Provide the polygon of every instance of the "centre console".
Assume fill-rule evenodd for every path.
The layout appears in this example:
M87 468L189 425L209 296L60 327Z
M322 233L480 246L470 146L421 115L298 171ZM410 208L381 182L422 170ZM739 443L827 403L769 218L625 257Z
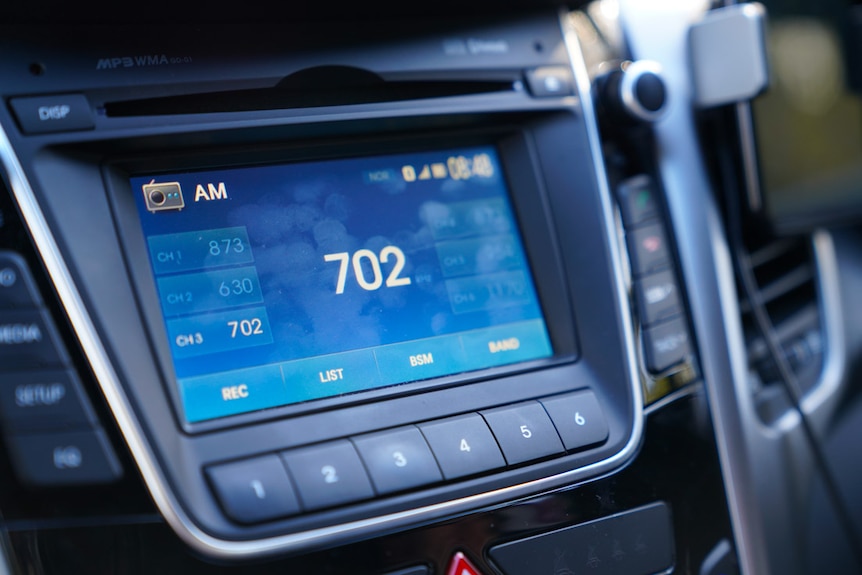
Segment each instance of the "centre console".
M38 31L7 30L3 36L42 48L2 53L0 74L14 89L0 113L0 153L13 197L63 309L64 317L113 418L88 431L27 429L6 439L19 480L42 489L81 484L109 484L125 473L139 473L161 514L184 541L206 556L234 559L320 548L428 523L596 478L631 462L641 442L643 398L623 233L604 174L586 70L568 21L551 14L500 26L484 25L451 33L357 29L324 46L314 30L232 30L229 57L219 28L200 34L194 43L164 32L157 51L150 37L129 29L40 40ZM39 369L44 338L27 338L27 320L9 315L7 324L20 330L0 347L21 361L0 368L42 398L23 407L27 414L56 411L57 377L28 379L20 374ZM100 428L116 424L135 466L124 470ZM637 264L669 264L667 248L647 233ZM77 390L77 379L63 379L64 392Z

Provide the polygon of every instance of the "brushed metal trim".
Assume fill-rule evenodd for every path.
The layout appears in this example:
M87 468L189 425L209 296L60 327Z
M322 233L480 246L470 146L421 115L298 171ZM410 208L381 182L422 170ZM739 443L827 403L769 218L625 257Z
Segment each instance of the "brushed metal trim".
M0 161L7 172L11 189L59 296L113 415L157 507L166 521L182 540L196 551L215 558L230 559L262 557L280 552L297 551L345 537L358 538L371 536L380 531L415 526L418 522L446 514L453 514L555 488L610 471L633 457L641 442L644 418L642 407L643 401L637 373L632 328L626 318L631 317L613 219L611 199L605 176L597 124L590 96L590 81L574 31L568 21L568 12L562 11L559 17L577 86L583 97L579 98L597 174L616 287L616 294L626 346L633 411L633 431L623 449L609 458L584 467L529 482L423 507L328 527L248 541L233 541L214 537L195 525L175 496L125 392L49 227L21 164L4 129L0 125Z

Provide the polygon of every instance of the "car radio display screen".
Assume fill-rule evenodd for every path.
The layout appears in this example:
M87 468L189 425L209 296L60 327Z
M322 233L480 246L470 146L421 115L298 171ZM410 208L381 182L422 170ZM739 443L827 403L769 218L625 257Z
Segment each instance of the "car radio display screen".
M130 180L145 236L186 420L194 422L547 357L552 349L496 151L485 146L429 152L143 176Z

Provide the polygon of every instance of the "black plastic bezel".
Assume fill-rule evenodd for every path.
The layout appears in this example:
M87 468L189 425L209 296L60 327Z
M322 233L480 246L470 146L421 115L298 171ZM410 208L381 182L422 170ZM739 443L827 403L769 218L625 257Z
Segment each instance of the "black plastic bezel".
M405 134L394 137L342 138L318 142L310 146L304 142L287 142L252 151L230 147L211 150L193 150L181 155L112 159L104 164L104 174L126 260L155 355L161 370L164 390L173 402L177 424L187 433L197 433L312 413L336 410L342 407L409 395L470 382L491 380L510 374L540 369L573 361L577 358L577 344L571 307L560 261L559 247L555 239L540 178L530 157L528 140L524 132L513 126L493 129L464 130L430 135ZM547 358L372 389L192 423L185 419L145 240L129 180L136 175L156 176L161 173L246 167L381 155L395 153L432 151L473 145L493 145L499 153L511 203L554 352Z

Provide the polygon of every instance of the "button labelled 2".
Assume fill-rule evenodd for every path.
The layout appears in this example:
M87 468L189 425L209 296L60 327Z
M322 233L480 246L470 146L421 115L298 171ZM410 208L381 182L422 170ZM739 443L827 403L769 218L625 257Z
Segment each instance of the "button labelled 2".
M352 502L373 497L374 493L367 474L352 444L347 439L320 445L283 452L282 457L296 483L303 506L307 510L314 510Z

